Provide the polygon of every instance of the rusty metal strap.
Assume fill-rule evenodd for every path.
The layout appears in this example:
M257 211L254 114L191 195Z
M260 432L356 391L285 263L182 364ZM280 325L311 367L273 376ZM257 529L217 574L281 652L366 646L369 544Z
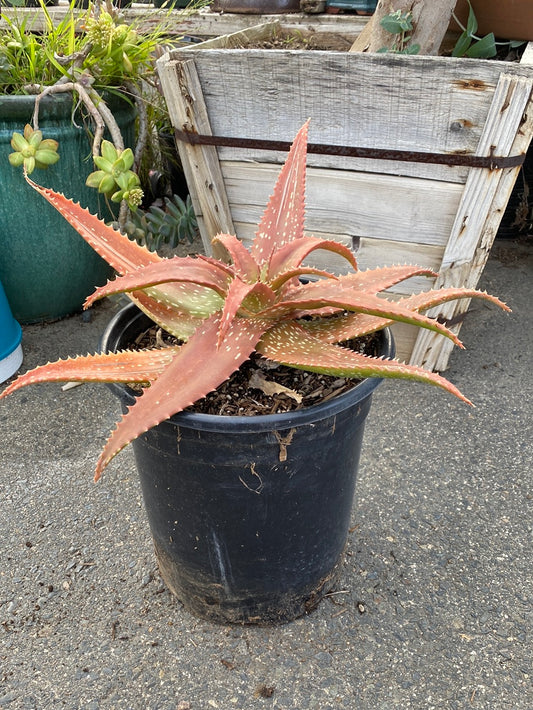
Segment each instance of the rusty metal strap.
M316 154L408 162L414 162L440 164L451 166L462 166L484 168L495 170L521 166L525 159L525 154L510 156L496 156L491 153L488 157L468 154L453 154L382 149L321 144L308 144L307 152ZM241 138L204 135L192 132L175 129L175 139L194 145L205 145L288 152L291 142L260 139Z

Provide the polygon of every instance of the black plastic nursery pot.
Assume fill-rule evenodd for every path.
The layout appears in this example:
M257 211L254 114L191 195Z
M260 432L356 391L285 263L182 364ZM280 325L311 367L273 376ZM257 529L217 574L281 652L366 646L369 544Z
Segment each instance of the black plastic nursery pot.
M322 404L289 413L246 417L220 416L182 412L153 428L132 442L160 572L167 585L191 614L217 622L268 624L287 622L310 611L336 583L346 545L365 420L379 379L367 379L349 391ZM100 341L103 352L126 348L152 322L132 304L115 315ZM110 387L121 400L123 411L135 401L131 388L113 383ZM382 356L392 357L395 349L389 331L382 332Z

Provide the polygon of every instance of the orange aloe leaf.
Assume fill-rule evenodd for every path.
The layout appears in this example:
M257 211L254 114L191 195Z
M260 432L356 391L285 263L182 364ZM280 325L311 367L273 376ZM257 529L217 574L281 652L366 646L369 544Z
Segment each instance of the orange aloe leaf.
M140 266L163 261L155 252L150 252L146 247L141 246L110 226L106 225L104 221L79 204L52 190L38 185L26 176L26 181L56 209L60 212L63 216L96 252L120 274L136 269Z
M310 335L295 322L286 322L275 326L263 335L256 348L257 352L274 361L297 368L342 377L367 378L365 377L400 378L421 381L441 387L467 403L472 404L454 385L441 376L419 367L408 365L395 360L387 360L367 356L337 345L325 343Z
M89 211L61 194L38 185L26 176L27 182L53 206L89 244L103 258L121 275L146 265L164 262L158 255L132 241L126 236L115 230ZM181 322L180 328L176 328L176 313L171 321L164 317L165 307L160 304L171 303L176 305L174 288L172 284L164 284L149 293L137 292L128 295L136 304L159 325L178 337L186 339L193 331L191 317L185 314Z
M231 284L228 291L221 317L219 335L217 346L218 348L225 337L230 326L240 309L243 309L247 315L252 316L274 303L275 299L275 293L265 284L258 282L251 284L244 282L239 278L235 278Z
M174 306L174 301L166 300L166 295L163 290L158 290L157 299L142 291L137 291L126 294L137 306L141 310L158 325L169 333L182 341L187 341L197 328L205 319L206 315L196 316L178 309ZM219 309L216 308L212 311L214 312ZM213 314L208 312L207 316Z
M199 286L213 291L220 297L224 297L230 282L230 277L224 270L204 261L190 257L176 257L141 267L115 279L100 287L90 296L86 299L85 306L90 306L97 299L113 294L147 288L166 283L174 284L173 293L188 293L188 288L186 284L191 284L191 292L197 292ZM206 297L209 302L210 295L207 290ZM221 299L217 297L216 301L220 303Z
M240 240L233 235L225 234L219 234L212 239L213 252L218 254L221 250L231 258L234 267L234 271L244 280L250 282L256 282L259 278L260 272L259 267L252 255ZM210 257L201 257L207 260ZM221 263L215 260L215 263Z
M402 306L400 303L396 303L364 291L357 292L353 289L342 290L339 286L339 282L322 281L303 286L294 290L293 298L285 300L264 311L262 315L268 318L290 317L295 311L310 311L327 307L341 308L350 311L383 317L391 320L420 326L439 333L449 338L458 346L463 346L455 334L438 322Z
M167 347L161 349L134 351L122 351L115 353L80 356L50 363L33 369L21 375L0 394L0 399L28 385L49 382L72 381L107 382L150 382L156 379L170 363L180 347Z
M314 335L324 342L336 343L345 341L371 333L392 325L394 321L375 316L358 313L352 313L340 317L311 321L301 322L301 326L308 332ZM509 307L499 299L484 292L466 288L448 288L446 289L438 289L403 297L398 303L415 311L423 311L437 306L447 302L463 298L480 298L496 305L506 311L510 311Z
M284 244L303 237L304 227L306 160L307 137L309 120L298 131L286 161L282 167L273 192L259 225L250 252L261 268L269 264L273 254Z
M302 237L284 245L273 254L269 266L268 280L277 282L278 278L286 272L298 267L311 252L318 250L324 250L335 253L344 258L348 261L355 271L357 271L357 264L354 254L345 246L332 240L323 240L312 237Z

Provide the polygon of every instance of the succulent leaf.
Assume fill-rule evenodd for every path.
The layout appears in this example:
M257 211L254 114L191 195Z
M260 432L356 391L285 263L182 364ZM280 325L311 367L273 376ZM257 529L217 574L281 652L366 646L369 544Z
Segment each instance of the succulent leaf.
M301 326L309 333L317 337L324 342L335 343L346 341L375 332L392 325L394 321L376 316L359 313L351 313L342 318L327 318L312 320L300 321ZM401 298L399 303L417 312L426 310L450 301L465 298L481 298L490 302L508 312L510 311L509 307L499 299L477 290L465 288L448 288L427 291Z
M243 307L247 312L247 316L252 316L273 303L275 299L275 293L265 284L258 282L254 284L249 284L236 277L230 285L226 298L221 318L220 324L219 337L217 346L219 348L239 310Z
M352 252L345 246L337 242L330 240L322 240L311 237L302 237L284 245L273 254L269 267L269 280L274 282L274 279L280 278L284 273L300 266L306 257L315 250L325 250L340 255L348 261L354 270L357 270L357 262Z
M134 270L143 265L161 261L161 257L132 241L118 231L107 225L100 219L81 206L63 195L52 190L38 185L27 177L27 182L53 206L60 212L63 216L94 249L103 258L120 274Z
M10 163L13 167L20 167L24 162L24 157L22 153L18 152L15 152L8 155L8 159Z
M281 170L272 195L261 220L252 246L251 253L261 268L269 266L273 254L286 243L303 237L304 231L306 162L307 139L309 120L298 131L286 161Z
M45 168L58 162L60 156L55 151L46 149L47 150L39 149L35 151L35 156L36 164L41 167Z
M224 268L192 257L175 257L144 266L119 277L96 290L86 301L86 307L90 306L97 299L113 294L131 291L141 288L146 288L164 283L190 283L195 285L189 290L193 293L199 293L198 285L216 292L220 297L224 297L227 291L230 279ZM179 288L185 295L187 291L182 284ZM211 299L211 295L206 290L206 298ZM212 303L222 303L220 298Z
M213 250L215 254L220 253L221 260L227 254L233 263L236 274L246 281L253 282L259 280L260 272L259 266L251 254L242 243L234 235L218 234L212 241Z
M27 141L23 135L17 132L13 132L11 140L11 146L14 151L18 152L22 152L27 146Z
M95 165L101 170L107 173L111 173L114 164L102 156L95 155L93 158Z
M108 225L77 203L50 189L39 186L27 177L27 182L61 213L66 220L71 224L92 248L120 274L135 270L141 266L164 261L157 254L138 244ZM187 339L194 332L193 325L197 325L202 321L182 311L173 300L173 295L177 295L172 284L167 284L159 287L150 289L148 294L142 291L129 293L129 297L150 317L160 326L181 339ZM179 328L177 322L181 317Z
M472 404L454 385L439 375L419 367L408 365L398 361L381 359L367 356L334 344L325 343L309 334L297 323L289 322L276 325L264 335L256 347L257 351L272 360L296 368L344 377L367 378L365 377L401 378L421 381L438 386L450 392L466 403Z
M101 144L100 153L101 151L101 159L106 161L111 165L116 161L118 157L118 153L113 143L107 140L103 140ZM95 156L95 163L97 158L99 156Z
M264 317L275 318L289 317L295 311L319 309L332 306L344 310L378 316L399 322L403 322L433 330L449 338L458 346L463 346L455 334L437 321L410 310L402 305L363 291L356 292L349 284L347 289L343 290L344 281L341 277L338 281L325 281L310 283L299 287L292 298L287 298L264 312Z
M101 382L146 383L153 381L163 372L179 349L179 347L168 347L160 349L133 351L122 351L115 353L81 356L58 361L34 368L20 376L5 389L0 395L0 399L28 385L47 382L74 381Z

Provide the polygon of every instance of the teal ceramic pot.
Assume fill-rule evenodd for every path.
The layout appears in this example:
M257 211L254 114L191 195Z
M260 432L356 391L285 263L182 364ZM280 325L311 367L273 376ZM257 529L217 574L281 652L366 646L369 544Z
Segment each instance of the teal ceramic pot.
M356 11L365 14L371 14L375 11L377 4L377 0L327 0L326 4L328 8L336 8L348 11Z
M13 131L22 132L25 124L31 122L34 106L34 96L0 96L0 276L15 319L22 324L55 320L80 310L85 299L97 286L105 283L112 273L109 267L77 233L56 210L26 184L22 170L9 165L10 142ZM85 185L86 176L93 170L90 141L79 112L72 119L73 101L71 94L45 98L41 103L39 124L44 136L59 140L60 161L46 170L35 170L31 177L35 182L63 193L108 220L112 216L104 197ZM109 101L128 145L133 145L135 111L129 102L113 96Z
M0 283L0 383L4 382L14 374L19 368L22 363L23 356L21 343L22 335L22 331L18 322L14 319L1 282Z

